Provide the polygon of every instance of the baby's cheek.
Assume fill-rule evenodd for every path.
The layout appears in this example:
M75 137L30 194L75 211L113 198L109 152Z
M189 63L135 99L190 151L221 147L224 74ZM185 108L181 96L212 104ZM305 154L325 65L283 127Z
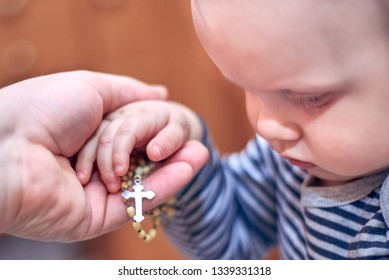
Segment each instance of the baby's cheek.
M380 151L371 147L370 144L365 141L366 137L357 136L352 134L351 132L348 133L339 131L331 133L328 138L322 134L322 137L316 137L311 143L310 150L316 164L322 168L332 173L348 177L357 177L377 171L379 171L386 166L388 166L389 152L386 158L385 157L382 150Z
M257 132L257 121L259 117L260 113L260 104L258 98L254 95L248 92L245 92L246 111L248 119L252 128Z

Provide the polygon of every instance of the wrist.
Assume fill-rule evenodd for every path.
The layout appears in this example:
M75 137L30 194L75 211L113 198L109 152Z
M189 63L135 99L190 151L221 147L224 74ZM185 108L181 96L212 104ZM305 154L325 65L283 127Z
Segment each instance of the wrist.
M18 141L14 141L13 137L7 137L2 134L0 141L0 191L2 195L0 197L0 213L2 213L0 216L0 233L4 233L9 225L10 225L14 215L17 210L17 204L18 204L15 200L17 197L13 195L20 184L20 181L22 176L21 171L19 167L21 163L21 159L19 149L21 149Z
M20 152L22 146L15 136L15 131L16 121L14 117L14 109L9 101L9 94L0 89L0 170L0 191L2 195L0 195L0 220L0 234L5 232L10 223L13 214L16 209L13 201L12 194L17 187L21 177L20 172L18 175L18 164L20 164Z
M202 141L204 132L202 123L201 119L197 114L187 107L181 104L174 103L178 105L182 112L185 116L188 124L189 130L189 139L192 140Z

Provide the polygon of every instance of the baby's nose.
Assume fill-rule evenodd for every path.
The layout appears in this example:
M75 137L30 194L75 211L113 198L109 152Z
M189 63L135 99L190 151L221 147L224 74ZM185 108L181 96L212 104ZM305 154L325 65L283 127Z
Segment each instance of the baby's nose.
M300 127L294 123L282 122L275 119L268 118L264 119L258 119L257 124L257 132L264 138L269 142L280 141L296 141L300 139L302 134Z

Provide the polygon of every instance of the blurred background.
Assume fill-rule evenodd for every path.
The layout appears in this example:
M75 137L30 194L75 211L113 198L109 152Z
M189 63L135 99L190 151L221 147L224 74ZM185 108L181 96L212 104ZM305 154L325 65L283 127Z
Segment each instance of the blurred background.
M83 69L128 75L149 83L167 85L170 99L183 103L194 109L207 121L215 143L221 152L226 153L243 148L253 133L246 119L243 96L239 90L223 78L204 52L196 36L192 23L189 0L65 0L0 0L0 87L31 77L51 73L70 70ZM0 234L0 258L7 259L186 259L171 243L160 230L157 239L147 244L137 238L129 224L119 230L93 240L69 245L33 242Z

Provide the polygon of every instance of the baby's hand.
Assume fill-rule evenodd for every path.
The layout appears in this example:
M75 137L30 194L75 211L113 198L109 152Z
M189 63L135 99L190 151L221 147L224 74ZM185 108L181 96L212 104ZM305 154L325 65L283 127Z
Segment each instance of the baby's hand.
M158 174L162 176L166 172L171 172L172 164L183 163L190 166L193 172L189 172L186 176L177 169L176 184L180 181L184 184L200 169L207 159L207 154L203 146L190 140L200 140L202 135L200 122L195 114L184 106L174 103L155 101L140 101L125 106L106 116L96 133L86 144L78 155L76 170L80 180L84 184L88 182L92 173L93 165L96 160L103 181L110 192L114 193L120 190L120 176L125 175L129 167L130 155L134 149L145 149L147 155L151 160L156 162L168 159Z

